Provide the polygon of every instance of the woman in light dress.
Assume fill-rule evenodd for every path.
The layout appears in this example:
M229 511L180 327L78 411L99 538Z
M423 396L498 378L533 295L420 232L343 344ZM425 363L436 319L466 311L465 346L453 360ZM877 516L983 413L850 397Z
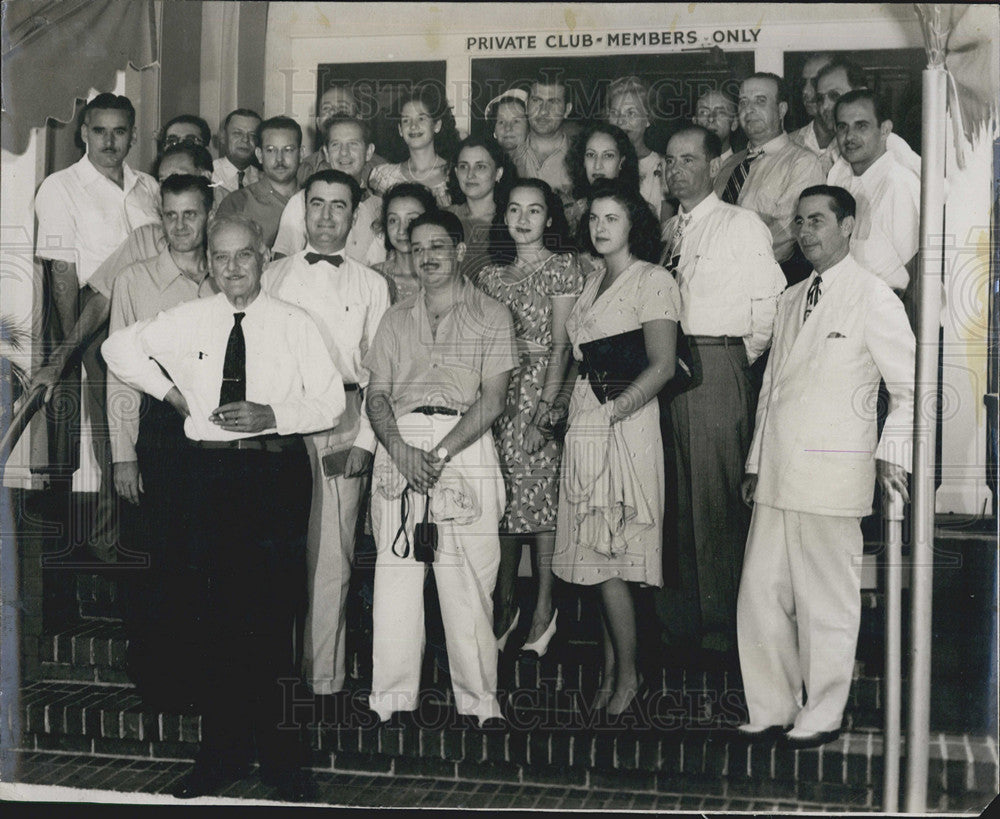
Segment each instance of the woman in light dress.
M369 188L378 195L383 195L390 187L403 182L416 182L432 190L439 207L444 208L450 204L447 188L448 175L458 138L454 115L440 90L431 85L419 85L399 101L393 114L398 123L399 134L406 146L409 156L403 163L379 165L372 169L369 179Z
M636 620L631 586L662 586L661 546L664 505L664 468L657 395L674 374L676 333L680 307L679 290L672 276L657 264L662 250L658 222L637 190L621 181L601 180L594 184L585 215L589 250L603 259L603 264L587 276L584 289L565 325L575 357L563 392L573 385L568 411L568 429L561 475L556 543L552 566L556 576L570 583L599 586L602 603L604 659L603 676L595 705L612 723L631 707L641 687L636 662ZM613 462L623 469L610 477L610 483L630 487L626 506L636 514L604 532L606 539L597 550L582 521L595 520L585 514L600 497L590 498L591 506L569 499L586 464L569 442L592 429L593 441L616 440L623 457ZM624 349L626 340L641 352L632 357L637 375L628 377L615 396L601 402L595 393L603 382L594 374L575 377L596 362L585 355L588 342L603 340L614 349Z

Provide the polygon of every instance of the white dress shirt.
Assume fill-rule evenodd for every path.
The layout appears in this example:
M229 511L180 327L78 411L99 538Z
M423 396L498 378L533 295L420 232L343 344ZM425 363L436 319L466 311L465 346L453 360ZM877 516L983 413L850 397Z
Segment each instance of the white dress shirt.
M358 204L356 219L348 235L344 251L347 256L367 266L372 266L385 261L386 252L382 236L381 216L382 197L369 195ZM307 237L305 222L305 191L304 188L290 198L281 215L277 234L271 252L284 256L291 256L306 247Z
M804 188L825 183L826 177L818 159L814 154L791 141L786 133L782 133L759 148L762 153L750 165L747 177L741 189L737 204L754 212L761 217L771 232L774 256L780 263L792 256L795 243L792 224L799 196ZM744 149L734 155L722 165L715 180L715 191L721 197L732 172L743 160L748 152Z
M230 192L234 192L240 188L239 181L239 169L226 157L214 160L212 182L225 188ZM253 184L261 179L261 171L251 164L245 168L243 187Z
M108 368L123 380L161 400L175 385L186 400L191 413L183 425L188 439L225 441L275 432L282 434L308 433L333 427L346 407L343 385L315 323L304 310L274 298L262 291L244 310L235 310L224 294L185 303L114 333L101 346ZM226 431L209 420L209 416L219 405L225 354L236 312L245 312L242 324L246 345L246 401L271 406L277 424L268 430L246 434ZM165 377L159 365L172 375Z
M790 139L815 154L820 160L823 172L829 174L833 166L840 157L839 147L836 137L832 139L826 148L820 148L811 120L807 125L788 134ZM921 170L921 158L901 137L894 133L890 133L887 139L886 147L889 152L893 153L900 164L919 175Z
M348 257L338 268L325 261L309 264L305 258L307 252L317 252L309 245L304 250L271 263L265 270L261 286L274 297L301 307L311 315L317 326L334 364L345 383L356 383L363 387L368 383L368 371L362 363L389 303L389 290L385 279L380 274ZM374 452L375 437L365 412L361 414L361 425L355 445Z
M732 148L728 148L718 157L710 161L710 175L714 182L714 180L718 174L720 168L733 154Z
M124 183L122 188L101 174L86 155L75 164L46 178L36 193L35 206L38 222L36 254L40 258L74 263L80 285L85 284L101 263L127 239L131 231L143 225L159 221L159 187L153 177L123 165Z
M920 177L899 162L895 155L888 150L860 176L854 174L849 163L841 156L828 174L828 184L844 188L853 195L857 203L856 221L850 244L851 254L862 266L882 279L893 289L904 291L910 282L906 266L916 254L919 247Z
M743 337L749 362L753 362L770 344L777 301L786 284L786 280L771 251L771 237L763 221L752 211L722 202L714 193L710 194L690 211L690 220L684 231L677 274L681 298L681 327L689 335ZM663 234L668 243L668 256L678 221L686 214L682 207L680 213L666 222Z

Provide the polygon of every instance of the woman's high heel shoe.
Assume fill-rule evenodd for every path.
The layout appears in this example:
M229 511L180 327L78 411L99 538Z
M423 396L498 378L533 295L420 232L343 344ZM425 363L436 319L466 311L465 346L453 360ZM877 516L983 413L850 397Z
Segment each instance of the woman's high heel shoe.
M550 623L543 634L536 641L524 644L521 649L520 656L528 654L533 654L540 659L546 652L549 644L556 631L558 610L554 610Z
M519 621L520 609L518 608L510 625L506 631L498 638L497 642L498 652L502 653L504 650L508 639L513 632L518 627Z

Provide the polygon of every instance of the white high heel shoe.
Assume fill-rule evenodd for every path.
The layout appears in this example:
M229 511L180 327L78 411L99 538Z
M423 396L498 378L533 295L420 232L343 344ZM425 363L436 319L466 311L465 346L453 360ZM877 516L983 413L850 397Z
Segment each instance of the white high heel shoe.
M546 652L549 644L556 631L558 610L554 610L549 624L543 634L536 641L524 644L521 649L521 655L532 653L541 658Z
M502 653L504 650L509 637L517 627L519 622L520 609L518 608L512 621L508 629L498 638L497 642L498 652Z

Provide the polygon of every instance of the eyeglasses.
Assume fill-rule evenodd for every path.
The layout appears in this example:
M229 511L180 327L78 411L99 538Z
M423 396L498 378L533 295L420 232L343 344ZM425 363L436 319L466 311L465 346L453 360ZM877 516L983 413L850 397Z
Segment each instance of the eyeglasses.
M194 135L187 135L183 137L175 135L169 135L164 140L164 147L171 147L175 145L182 144L190 146L197 146L204 147L204 143L200 136Z

